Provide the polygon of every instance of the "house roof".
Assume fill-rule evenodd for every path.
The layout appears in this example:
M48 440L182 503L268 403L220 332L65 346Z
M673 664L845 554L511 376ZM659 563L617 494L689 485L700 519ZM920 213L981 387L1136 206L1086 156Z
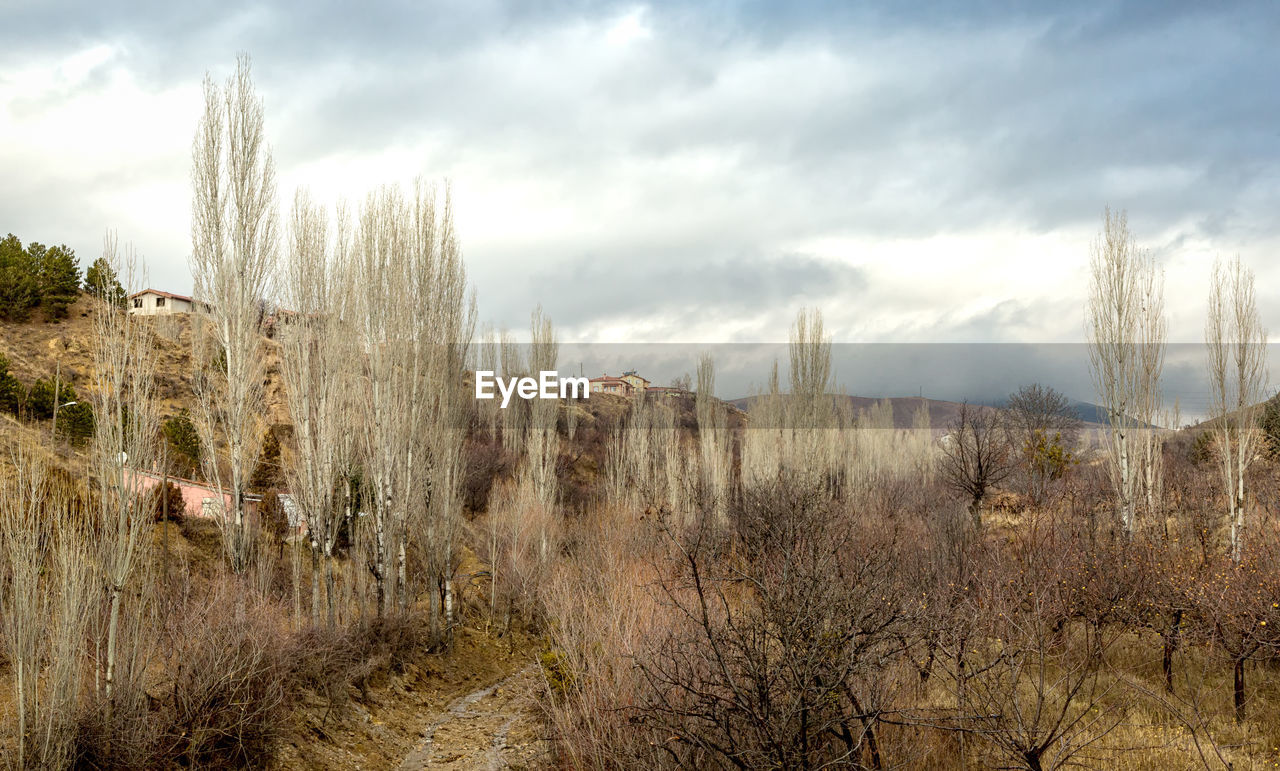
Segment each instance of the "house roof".
M589 382L627 383L622 378L605 375L602 375L602 376L590 379Z
M193 302L192 297L148 288L130 295L129 298L130 299L147 294L153 294L168 298L186 301Z

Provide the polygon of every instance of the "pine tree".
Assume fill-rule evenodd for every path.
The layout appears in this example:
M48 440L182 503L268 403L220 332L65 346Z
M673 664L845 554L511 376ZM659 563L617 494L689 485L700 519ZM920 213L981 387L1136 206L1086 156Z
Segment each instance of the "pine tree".
M262 448L257 466L250 480L249 489L262 492L278 489L283 486L283 469L281 463L281 445L274 431L269 429L265 432L262 444Z
M1260 426L1263 430L1265 446L1272 458L1280 458L1280 393L1266 402L1260 421Z
M0 353L0 410L15 415L19 413L24 400L24 389L21 383L8 372L9 362L6 356Z
M77 395L74 388L70 383L64 382L59 383L57 396L54 395L54 381L41 378L36 380L27 394L26 405L28 417L39 420L47 420L52 418L55 407L77 400Z
M87 291L95 296L122 307L125 305L126 293L119 281L115 270L102 258L97 258L86 271L84 284Z
M169 458L173 468L181 476L194 477L201 462L201 446L197 430L185 408L178 415L164 421L162 431L169 444Z
M80 283L80 271L78 261L73 250L65 245L47 247L32 241L27 250L36 273L41 306L49 318L60 319L66 317L68 307L78 299Z
M60 409L58 415L57 430L58 434L65 437L74 445L80 445L92 437L95 429L95 421L92 405L86 401L78 401Z
M39 289L36 275L30 255L16 236L10 234L0 242L0 318L12 321L25 321L29 315L30 310L39 303Z

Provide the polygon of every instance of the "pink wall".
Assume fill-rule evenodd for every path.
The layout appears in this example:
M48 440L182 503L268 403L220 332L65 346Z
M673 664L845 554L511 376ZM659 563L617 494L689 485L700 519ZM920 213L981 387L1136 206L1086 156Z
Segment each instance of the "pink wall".
M201 485L190 480L169 476L168 481L180 490L184 504L184 516L199 517L204 516L204 499L209 498L216 498L218 494L213 488ZM127 469L126 485L132 485L134 481L130 477L136 473L140 488L144 491L148 491L160 485L162 480L162 476L146 472L136 472L131 469ZM228 493L221 495L225 504L229 509L231 497ZM256 501L250 501L248 507L252 510L256 505Z

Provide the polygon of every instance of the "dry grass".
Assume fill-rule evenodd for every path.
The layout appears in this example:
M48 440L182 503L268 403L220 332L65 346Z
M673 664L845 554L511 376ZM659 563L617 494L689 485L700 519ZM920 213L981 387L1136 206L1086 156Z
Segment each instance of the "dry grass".
M10 372L28 387L38 378L52 379L61 362L61 377L79 390L91 382L93 367L93 344L95 332L92 309L97 300L84 293L70 306L67 319L45 324L37 315L27 322L17 323L0 321L0 352L10 359ZM182 408L190 406L192 390L192 365L191 316L184 314L148 318L157 331L157 351L156 390L160 415L175 416ZM279 373L278 347L273 341L268 347L268 365L266 395L267 419L270 424L288 423L288 414Z

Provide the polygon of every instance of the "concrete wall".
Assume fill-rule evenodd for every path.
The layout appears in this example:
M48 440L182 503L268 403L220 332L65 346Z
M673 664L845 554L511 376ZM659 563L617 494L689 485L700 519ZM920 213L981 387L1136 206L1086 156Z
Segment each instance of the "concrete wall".
M128 301L128 309L131 314L140 315L161 315L179 313L191 313L193 304L187 300L163 296L151 293L144 293ZM157 306L157 300L162 300L164 304Z

